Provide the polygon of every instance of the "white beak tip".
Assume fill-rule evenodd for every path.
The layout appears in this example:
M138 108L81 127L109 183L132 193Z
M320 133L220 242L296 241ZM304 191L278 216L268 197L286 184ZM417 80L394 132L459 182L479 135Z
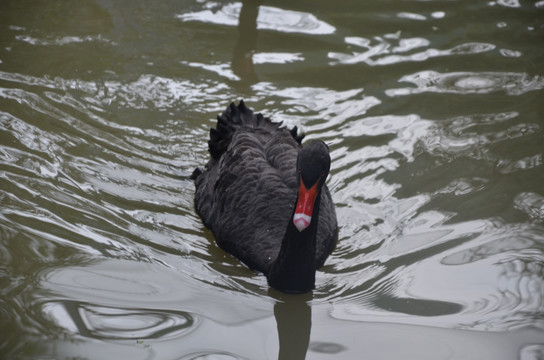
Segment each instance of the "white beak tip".
M307 228L310 224L311 220L311 217L305 214L301 213L295 213L294 217L293 218L293 222L295 226L299 231L300 232Z

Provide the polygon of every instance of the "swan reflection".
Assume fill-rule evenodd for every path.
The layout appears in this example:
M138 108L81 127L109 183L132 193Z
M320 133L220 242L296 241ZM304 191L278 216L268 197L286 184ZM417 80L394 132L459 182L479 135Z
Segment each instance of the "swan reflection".
M269 295L277 300L274 306L274 316L276 320L279 344L278 360L299 359L305 359L308 349L311 331L311 321L312 311L309 303L313 297L313 293L311 292L304 294L294 295L284 294L271 288Z
M260 0L245 0L240 13L238 27L238 36L236 44L234 48L232 62L232 70L236 75L250 83L256 83L258 80L253 64L253 54L256 48L257 42L257 19L259 11Z

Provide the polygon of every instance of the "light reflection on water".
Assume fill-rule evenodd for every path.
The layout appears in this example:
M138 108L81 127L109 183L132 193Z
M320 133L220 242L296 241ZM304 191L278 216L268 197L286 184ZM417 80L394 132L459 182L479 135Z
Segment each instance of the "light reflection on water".
M335 28L328 23L318 20L312 13L289 10L262 5L259 9L259 13L257 17L257 29L262 30L271 30L290 33L294 32L315 35L323 35L335 33ZM212 8L196 12L181 14L176 17L183 21L192 21L203 22L209 24L216 24L233 26L237 26L243 4L239 2L222 5L211 3L204 6Z
M385 19L414 23L412 31L386 31L374 36L363 32L352 11L316 13L262 6L257 19L263 40L258 43L233 35L227 47L201 38L203 28L217 36L236 25L242 4L200 3L188 9L166 9L172 30L180 27L192 35L183 40L196 49L201 41L223 55L202 51L200 57L178 52L170 70L150 65L169 61L172 54L152 53L153 61L142 55L145 70L125 73L129 66L87 76L77 72L66 75L43 74L13 65L0 69L0 166L2 297L0 311L8 321L7 336L0 346L11 354L53 354L63 357L109 358L122 352L135 358L264 358L338 355L347 358L365 353L377 358L433 358L464 357L533 359L543 352L544 204L541 105L543 74L489 64L524 60L535 53L534 44L524 48L512 39L479 40L445 31L456 40L446 42L435 22L449 20L450 10L379 12ZM243 97L251 107L289 126L303 127L308 139L320 138L329 143L334 164L329 181L340 222L339 244L317 277L316 291L303 297L290 297L269 290L262 275L253 273L218 248L192 208L194 186L187 176L207 160L206 137L216 115L232 100ZM17 23L9 23L13 44L0 54L1 66L18 50L51 49L61 52L85 46L123 47L121 34L44 34ZM131 31L118 24L145 21L127 12L122 21L113 15L118 30ZM480 55L485 66L456 66L457 59L476 61ZM122 52L110 58L111 63L138 61ZM429 35L414 26L436 24ZM165 29L146 24L160 39Z

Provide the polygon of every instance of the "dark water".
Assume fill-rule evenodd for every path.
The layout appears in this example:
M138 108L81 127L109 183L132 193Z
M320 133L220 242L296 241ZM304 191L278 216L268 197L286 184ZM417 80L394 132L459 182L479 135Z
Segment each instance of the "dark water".
M544 359L544 1L326 1L242 3L194 1L3 1L0 5L0 357L7 359L272 359ZM333 163L329 186L336 204L340 230L338 246L318 275L314 293L290 297L268 289L264 276L250 271L218 248L194 211L191 171L207 162L207 135L216 115L232 101L243 98L250 107L331 144Z

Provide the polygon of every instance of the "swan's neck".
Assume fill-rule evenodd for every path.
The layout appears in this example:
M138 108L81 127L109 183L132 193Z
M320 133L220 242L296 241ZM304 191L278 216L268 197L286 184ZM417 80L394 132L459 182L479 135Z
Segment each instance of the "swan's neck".
M289 220L279 253L268 274L268 279L269 285L277 289L285 292L300 293L309 291L313 289L315 284L316 262L316 239L319 211L319 206L321 195L319 191L314 205L314 209L310 225L304 231L299 231L295 226L293 222L294 210Z

